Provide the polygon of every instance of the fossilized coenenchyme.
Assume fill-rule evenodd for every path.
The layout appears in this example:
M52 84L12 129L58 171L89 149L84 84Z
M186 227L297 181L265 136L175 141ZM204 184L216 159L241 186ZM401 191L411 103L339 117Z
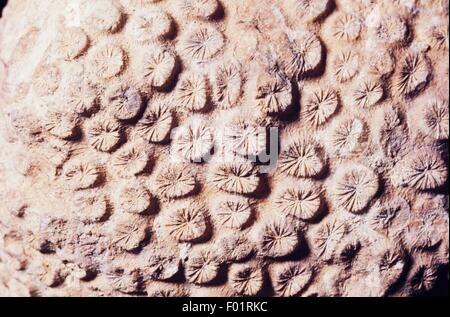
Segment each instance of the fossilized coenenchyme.
M433 0L10 0L0 24L0 295L61 296L409 296L438 293L448 282L449 229L448 224L449 49L448 0ZM278 160L269 165L263 158L269 153Z

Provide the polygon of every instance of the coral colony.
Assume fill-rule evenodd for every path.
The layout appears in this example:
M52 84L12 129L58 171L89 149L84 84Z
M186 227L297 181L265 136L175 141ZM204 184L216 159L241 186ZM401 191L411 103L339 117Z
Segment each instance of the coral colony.
M427 294L448 275L449 228L448 211L449 63L448 2L444 0L98 0L50 0L46 1L10 0L0 22L0 148L0 267L0 295L55 296L411 296ZM217 308L189 303L187 310L214 312Z

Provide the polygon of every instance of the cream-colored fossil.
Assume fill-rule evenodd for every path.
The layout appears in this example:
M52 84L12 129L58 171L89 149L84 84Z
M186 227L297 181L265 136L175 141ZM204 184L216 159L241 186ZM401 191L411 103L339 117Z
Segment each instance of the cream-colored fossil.
M180 268L180 259L177 253L177 248L172 249L168 250L165 246L167 244L161 245L156 246L152 247L148 252L148 258L147 258L149 266L145 273L149 273L151 279L158 280L168 280L175 276L179 272Z
M74 159L69 162L65 165L63 173L64 175L64 179L68 184L71 187L75 189L86 189L92 187L97 183L100 178L101 174L100 169L96 163L82 159Z
M47 115L45 124L45 128L53 135L59 138L64 139L68 139L72 138L76 135L78 126L78 119L77 115L71 112L67 112L58 110L51 110Z
M424 133L438 140L443 140L448 139L449 135L449 110L448 101L437 100L433 100L428 103L424 104L422 112L421 122L422 128Z
M448 208L449 62L448 0L68 0L9 0L0 19L0 222L0 296L311 296L436 296L448 282L449 226Z
M340 82L346 82L350 80L358 73L360 65L358 55L352 51L348 50L337 53L333 61L334 71L334 75L336 79Z
M230 124L231 125L226 126L223 137L224 146L227 151L231 151L236 154L244 157L257 156L266 150L267 142L267 133L266 128L247 118L239 118Z
M134 214L141 214L149 211L152 206L152 202L153 198L147 189L143 186L134 182L128 181L121 185L116 195L117 197L117 209L122 212L126 212Z
M107 216L108 212L108 201L105 195L99 191L93 190L89 192L80 192L75 195L73 202L73 212L77 218L84 222L90 223L94 222L98 222L102 220Z
M192 59L196 61L207 61L213 58L224 48L225 40L221 32L211 25L207 24L202 24L194 23L190 25L180 39L180 53L186 58Z
M145 47L142 57L140 57L137 73L141 75L140 79L142 83L151 85L152 87L159 88L164 88L172 79L175 74L177 62L174 54L160 47L154 46Z
M220 163L212 167L209 177L209 181L217 188L226 192L240 194L252 194L257 190L260 182L260 178L254 166L250 161L239 161Z
M209 87L207 77L201 74L188 74L182 78L180 83L177 89L177 103L179 108L189 111L200 111L204 109L207 105L210 95Z
M156 39L165 37L169 35L172 30L173 25L171 17L164 11L160 9L154 8L149 9L143 9L139 10L136 14L132 16L130 23L130 27L132 36L139 42L150 42Z
M80 56L87 49L89 44L89 40L86 34L82 29L73 27L62 30L58 36L59 36L55 43L55 49L60 56L64 59L68 60L72 60Z
M152 148L147 146L142 143L138 142L128 143L117 151L113 155L110 162L110 167L114 174L124 178L131 178L137 175L146 171L150 165L152 152Z
M217 218L218 222L223 226L235 229L241 229L246 226L249 222L252 216L252 207L248 199L237 197L232 196L218 202L215 208L214 213Z
M299 218L303 220L310 220L314 218L319 214L322 204L320 190L315 184L309 181L300 181L302 182L297 182L291 185L285 185L278 193L274 202L276 209L285 214Z
M194 254L191 254L186 263L186 276L190 282L197 284L203 284L211 282L217 277L220 266L220 262L219 262L217 257L212 250L203 249Z
M284 149L282 146L282 151L279 158L279 169L281 172L291 176L302 178L308 178L317 176L325 169L325 164L321 156L320 150L316 142L310 138L304 135L300 135L295 138Z
M296 227L290 222L288 217L281 217L264 224L260 234L260 248L263 255L274 258L286 256L295 251L300 242L299 233Z
M260 269L255 265L236 265L231 268L230 276L231 280L230 282L231 286L235 293L239 295L250 296L256 296L262 289L264 281L263 275Z
M89 122L89 127L87 133L89 144L94 148L100 151L109 152L114 150L117 146L120 141L121 137L121 129L120 125L117 121L112 118L103 118L99 117Z
M338 107L339 103L339 99L336 91L332 90L327 87L327 88L312 92L303 106L302 114L301 114L304 119L313 126L316 127L321 125L327 122L330 118L336 111Z
M249 258L254 252L255 247L253 243L243 234L233 234L226 236L220 240L218 244L220 252L222 252L225 261L232 262L240 262L244 260Z
M87 61L89 69L93 78L104 79L109 79L117 75L122 71L125 66L125 55L123 50L119 46L109 43L105 43L95 47L89 51L89 60Z
M182 126L177 129L172 138L173 139L172 148L174 154L178 154L186 160L198 163L209 154L213 146L213 134L212 130L203 119L194 117L189 121L187 122L186 126Z
M106 107L110 108L111 112L117 120L131 120L135 118L139 113L142 107L143 102L141 93L138 89L132 86L125 85L121 84L117 84L109 87L105 93L105 99Z
M304 291L311 281L313 277L313 271L310 267L304 266L300 264L289 264L278 268L276 275L275 286L278 295L281 296L290 297L295 296Z
M335 183L332 190L336 204L351 212L359 212L367 206L379 189L379 181L378 176L371 169L359 164L354 164L346 166L344 164L336 173Z
M166 141L174 122L174 117L172 112L169 106L166 102L159 100L161 101L156 101L149 104L146 111L140 121L137 123L136 128L137 133L143 138L148 141L158 143Z
M166 229L168 234L177 241L184 242L194 242L204 237L207 233L209 225L207 219L207 213L204 206L195 202L187 203L183 202L180 206L174 206L173 210L167 215L167 219L164 219L163 225Z
M187 196L194 193L196 189L197 185L196 174L195 176L194 171L185 165L181 164L172 164L161 170L156 179L156 189L159 195L166 198L179 198Z

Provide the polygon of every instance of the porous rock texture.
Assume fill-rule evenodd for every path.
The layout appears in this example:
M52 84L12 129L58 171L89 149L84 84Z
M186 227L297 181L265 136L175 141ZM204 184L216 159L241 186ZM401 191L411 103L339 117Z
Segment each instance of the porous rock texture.
M0 295L11 296L415 296L434 293L442 284L448 288L448 138L449 134L448 83L449 73L448 0L213 0L9 0L0 23ZM259 156L269 148L278 160L268 167ZM218 154L222 150L235 158L228 161ZM277 139L264 134L278 127Z

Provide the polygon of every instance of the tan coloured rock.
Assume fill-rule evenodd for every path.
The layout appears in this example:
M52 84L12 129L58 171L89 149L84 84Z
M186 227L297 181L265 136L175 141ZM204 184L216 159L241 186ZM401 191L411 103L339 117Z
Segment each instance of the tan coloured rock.
M0 296L8 296L304 296L412 296L436 293L435 287L448 277L448 211L449 61L448 4L443 0L380 1L346 0L10 0L0 20L0 214Z

